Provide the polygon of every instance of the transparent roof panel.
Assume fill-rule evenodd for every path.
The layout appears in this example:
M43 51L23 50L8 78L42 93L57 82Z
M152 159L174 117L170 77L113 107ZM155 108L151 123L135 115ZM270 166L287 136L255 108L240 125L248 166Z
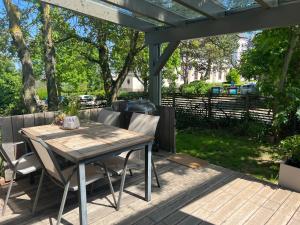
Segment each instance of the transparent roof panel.
M205 18L206 18L204 15L199 13L184 6L172 0L146 0L146 1L163 8L168 10L179 15L188 19Z
M217 0L227 11L232 10L246 9L247 8L257 7L259 6L255 0Z
M163 26L166 25L162 23L147 17L140 15L139 15L128 10L114 5L112 5L108 3L104 2L100 0L91 0L98 3L109 7L114 9L123 14L139 19L152 24L155 26Z

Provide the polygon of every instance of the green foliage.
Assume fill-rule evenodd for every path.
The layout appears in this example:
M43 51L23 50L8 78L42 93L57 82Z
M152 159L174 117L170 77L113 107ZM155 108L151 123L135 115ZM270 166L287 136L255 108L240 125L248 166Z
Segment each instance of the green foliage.
M64 114L68 116L75 116L79 114L80 106L80 102L77 95L72 95L67 97L66 97L61 104L61 109Z
M287 164L291 165L292 166L299 167L300 169L300 135L294 135L289 137L288 137L281 141L280 144L281 155L283 155L287 160Z
M22 109L21 108L22 104L21 103L21 89L22 81L20 73L16 70L12 62L5 58L1 58L0 69L0 115L8 115L13 114L20 113Z
M234 84L238 84L240 83L241 77L238 70L234 68L231 68L226 76L226 81L229 83L234 82Z
M120 95L119 93L118 99L123 100L137 100L141 98L143 98L143 99L148 97L147 93L143 92L120 92Z
M40 99L45 100L48 96L47 92L47 88L45 87L39 87L36 91L36 92Z
M186 96L187 95L203 95L208 93L212 86L213 85L205 82L206 81L200 80L198 81L194 81L189 84L183 84L180 88L181 93Z
M262 94L273 98L269 106L273 108L275 114L275 118L273 126L275 133L279 133L283 131L283 127L288 125L295 116L300 105L300 80L298 77L300 70L299 64L300 58L300 45L299 40L296 44L296 48L292 49L292 57L289 64L286 77L283 77L283 69L287 54L288 54L291 41L295 36L299 35L299 27L288 27L286 28L282 28L266 30L256 35L253 41L253 48L245 52L242 56L240 70L241 75L249 79L254 79L258 80L257 84Z

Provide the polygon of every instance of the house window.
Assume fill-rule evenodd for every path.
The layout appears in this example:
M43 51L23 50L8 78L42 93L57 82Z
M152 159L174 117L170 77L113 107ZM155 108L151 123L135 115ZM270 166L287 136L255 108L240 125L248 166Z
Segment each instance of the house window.
M130 79L127 79L127 83L129 86L130 82Z
M218 75L218 79L221 80L222 80L222 72L220 71Z

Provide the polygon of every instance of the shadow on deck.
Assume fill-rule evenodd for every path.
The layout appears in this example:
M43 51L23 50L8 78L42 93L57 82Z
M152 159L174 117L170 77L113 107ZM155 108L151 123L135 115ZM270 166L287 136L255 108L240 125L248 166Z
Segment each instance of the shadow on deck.
M157 189L153 180L152 202L143 201L144 189L144 179L142 171L135 171L132 177L128 176L120 211L116 211L111 205L112 200L107 183L98 183L93 188L93 192L88 193L88 224L141 224L145 225L152 224L159 224L163 225L172 224L190 225L197 224L213 225L218 224L300 224L300 194L279 188L279 187L236 172L212 165L198 169L192 169L167 160L165 156L156 156L155 159L162 187ZM44 183L42 192L38 206L38 212L33 216L30 212L37 185L29 185L28 179L21 179L14 185L5 216L0 218L0 224L55 224L62 195L62 190L55 185L48 179ZM70 192L63 215L62 224L79 224L77 196ZM2 186L0 198L2 205L7 188ZM120 186L118 177L114 182L115 191Z

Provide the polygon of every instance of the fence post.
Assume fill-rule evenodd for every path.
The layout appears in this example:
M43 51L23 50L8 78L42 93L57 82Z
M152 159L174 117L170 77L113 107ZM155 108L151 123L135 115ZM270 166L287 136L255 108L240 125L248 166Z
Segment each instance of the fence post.
M173 90L172 101L172 107L175 109L176 104L175 93Z
M245 103L245 108L246 114L245 112L246 119L245 117L246 120L250 119L250 97L248 93L246 94Z
M212 106L211 102L212 96L212 94L209 90L208 95L208 100L207 115L207 116L209 120L212 116Z

